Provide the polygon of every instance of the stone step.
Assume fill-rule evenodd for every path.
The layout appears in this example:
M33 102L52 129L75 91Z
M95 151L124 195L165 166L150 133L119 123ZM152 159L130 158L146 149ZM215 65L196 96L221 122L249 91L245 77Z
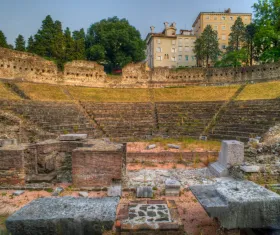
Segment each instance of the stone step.
M214 175L218 177L226 177L229 173L227 168L219 163L220 162L216 162L211 164L208 166L209 171Z

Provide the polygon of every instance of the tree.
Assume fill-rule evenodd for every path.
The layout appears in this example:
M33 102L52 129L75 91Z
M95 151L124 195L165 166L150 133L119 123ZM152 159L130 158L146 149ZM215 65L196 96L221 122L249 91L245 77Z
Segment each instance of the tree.
M206 61L206 65L208 68L210 60L214 63L218 58L218 57L221 53L220 49L219 48L218 36L216 31L214 31L210 25L207 25L202 34L201 33L201 37L197 39L195 43L195 47L194 51L196 55L196 57L202 60L202 62Z
M141 61L145 59L145 42L141 38L140 32L133 27L129 23L126 19L118 19L118 17L111 18L105 19L99 22L92 24L88 30L86 38L86 42L87 58L90 59L94 58L98 60L102 60L103 53L104 52L100 53L103 46L105 55L104 62L105 65L110 68L117 67L122 67L131 62L137 62ZM100 44L99 48L95 47ZM99 53L100 57L96 58Z
M86 36L83 28L78 31L74 31L73 33L74 47L74 59L78 60L82 60L86 59L86 49L85 40Z
M74 54L74 49L75 51L74 45L74 41L72 37L70 29L69 30L68 26L64 32L65 49L65 54L64 52L65 57L64 59L65 61L69 61L73 60L75 55Z
M230 34L228 51L238 51L243 45L245 41L245 26L241 18L242 17L238 17L237 19L231 28L231 32Z
M3 32L0 30L0 47L9 48L8 44L7 43L6 38Z
M104 63L105 57L105 51L104 46L96 44L98 45L94 45L87 50L88 55L87 56L89 60L96 61L100 63Z
M203 63L203 47L202 43L201 38L198 38L195 42L194 50L193 50L196 56L197 67L199 66L202 61Z
M224 54L221 60L217 62L216 61L215 67L241 67L243 63L246 63L248 58L247 54L247 50L244 48L241 49L236 51L230 51Z
M25 42L24 37L20 34L19 34L15 41L15 50L21 51L25 51L26 50L25 46Z
M256 48L256 50L259 55L259 59L263 62L272 62L280 60L280 0L259 0L257 4L256 2L253 7L255 12L255 23L257 28L255 36L254 41Z
M255 45L254 40L256 32L256 25L252 23L248 25L247 24L245 31L245 41L248 57L247 64L249 63L252 67L253 63L253 59L256 58Z
M28 39L27 46L27 51L31 53L34 53L34 44L35 44L34 40L32 36L31 35Z

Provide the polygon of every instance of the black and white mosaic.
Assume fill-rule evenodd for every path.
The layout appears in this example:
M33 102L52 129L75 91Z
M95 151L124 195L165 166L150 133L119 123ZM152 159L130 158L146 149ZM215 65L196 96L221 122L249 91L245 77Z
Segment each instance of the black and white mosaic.
M134 224L153 223L167 222L171 222L171 217L169 211L169 210L166 204L159 204L151 205L143 204L140 204L136 205L130 205L129 208L129 217L126 223Z

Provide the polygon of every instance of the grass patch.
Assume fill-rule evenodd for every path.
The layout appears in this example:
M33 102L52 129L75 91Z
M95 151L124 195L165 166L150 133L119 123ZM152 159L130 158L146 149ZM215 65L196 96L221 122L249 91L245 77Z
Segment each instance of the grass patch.
M16 85L29 97L33 100L44 101L67 101L71 99L63 92L63 91L60 86L56 85L41 84L29 83L17 83Z
M1 81L0 83L0 99L16 100L20 100L21 98L17 95L11 91L6 87L5 86Z
M264 99L273 99L280 98L280 82L278 81L274 81L272 82L260 83L247 85L245 88L239 95L236 99L237 100L245 100Z
M219 101L228 100L233 96L240 86L238 85L234 85L230 86L218 87L213 86L209 87L195 86L191 86L183 88L171 88L157 89L153 89L155 102L156 101Z
M71 86L67 87L67 88L70 93L74 98L74 99L81 100L100 102L149 102L150 100L149 90L147 89L118 89L102 88L98 88L76 87L69 87Z
M186 149L193 150L197 148L201 148L205 150L206 151L219 151L221 146L221 142L219 141L209 141L211 140L205 141L189 138L176 138L178 139L170 138L166 139L162 138L153 138L152 140L148 140L146 141L150 143L148 144L156 144L161 146L164 148L168 149L167 144L176 144L180 146L181 146L182 149Z
M7 230L6 229L5 222L8 217L8 215L0 215L0 234L4 234L2 235L7 234L8 234Z

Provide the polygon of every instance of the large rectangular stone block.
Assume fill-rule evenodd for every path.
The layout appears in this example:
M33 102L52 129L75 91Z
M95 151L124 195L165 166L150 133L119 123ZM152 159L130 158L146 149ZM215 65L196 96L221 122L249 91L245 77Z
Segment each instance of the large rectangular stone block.
M240 165L243 163L244 159L244 143L234 140L223 140L222 143L221 151L219 157L219 163L226 167L228 167L236 165Z
M86 235L90 234L101 235L104 230L111 230L115 221L116 213L116 209L119 201L119 197L103 198L84 198L64 197L62 198L43 198L32 201L31 203L25 206L11 216L6 221L6 225L9 232L14 235L36 235L40 234L53 235Z

